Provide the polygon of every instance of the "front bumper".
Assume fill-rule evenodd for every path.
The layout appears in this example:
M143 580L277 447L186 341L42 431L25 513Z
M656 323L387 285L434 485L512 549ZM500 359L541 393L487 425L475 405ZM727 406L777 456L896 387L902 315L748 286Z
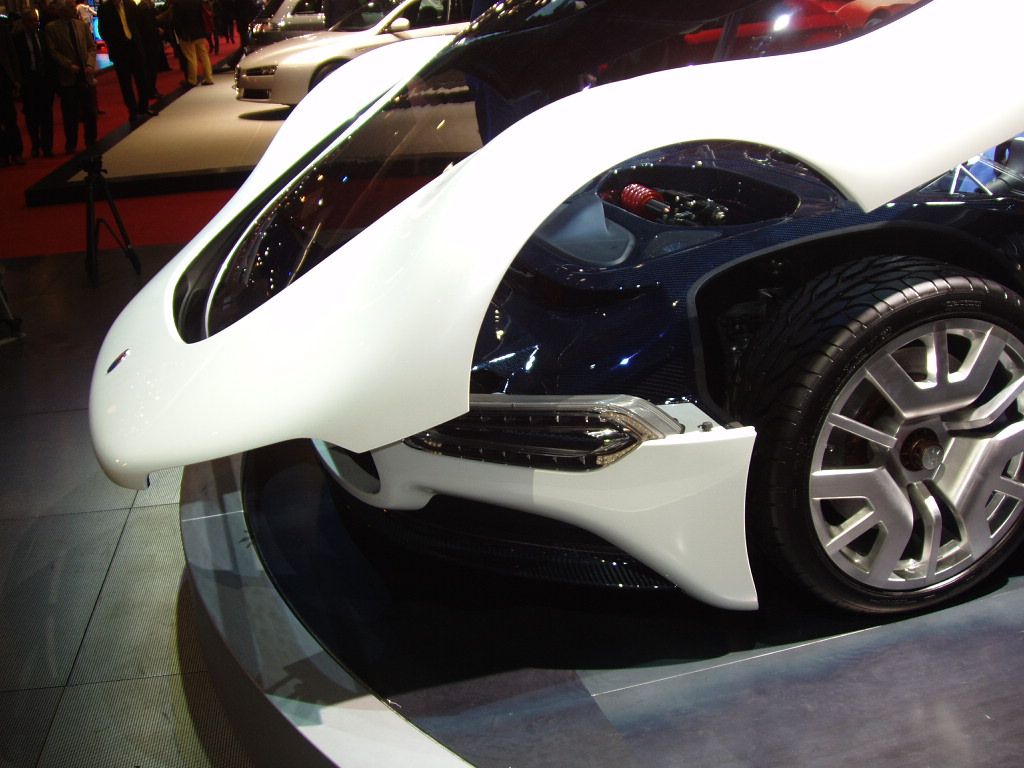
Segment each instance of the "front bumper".
M263 103L271 103L271 98L274 75L247 75L236 70L234 85L237 99L247 101Z
M633 556L695 598L725 609L756 610L757 597L747 554L745 523L746 478L755 437L753 427L681 433L645 442L612 465L588 472L569 472L513 466L437 455L398 442L372 452L375 476L344 453L318 441L317 448L327 468L347 491L362 502L381 508L418 509L439 494L498 505L556 519L593 532Z

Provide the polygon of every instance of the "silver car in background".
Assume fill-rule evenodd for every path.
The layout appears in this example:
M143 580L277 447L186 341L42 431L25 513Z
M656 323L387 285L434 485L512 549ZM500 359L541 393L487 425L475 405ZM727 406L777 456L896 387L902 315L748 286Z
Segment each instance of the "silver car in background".
M469 23L469 0L377 0L361 3L361 8L346 16L331 29L272 44L244 56L236 69L235 80L236 95L239 100L294 106L315 86L340 66L365 52L399 41L415 38L459 34Z
M250 53L264 46L298 36L323 31L326 27L326 15L324 11L324 0L267 0L249 26L250 41L245 47L245 52Z

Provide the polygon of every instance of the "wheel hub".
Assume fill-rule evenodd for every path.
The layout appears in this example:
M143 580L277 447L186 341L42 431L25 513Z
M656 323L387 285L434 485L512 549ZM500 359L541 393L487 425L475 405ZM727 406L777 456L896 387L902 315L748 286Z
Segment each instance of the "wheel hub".
M935 432L930 429L918 429L906 438L900 452L900 458L904 468L914 472L923 471L934 471L940 466L944 457L944 450Z

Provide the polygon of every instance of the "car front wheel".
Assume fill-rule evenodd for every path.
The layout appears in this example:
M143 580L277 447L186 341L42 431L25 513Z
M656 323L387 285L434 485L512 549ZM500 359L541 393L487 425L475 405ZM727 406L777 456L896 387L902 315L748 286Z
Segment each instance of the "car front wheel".
M908 612L955 596L990 574L1017 544L1024 530L1024 335L1021 298L1003 286L960 269L920 259L888 257L858 262L823 274L785 302L752 351L736 394L745 417L759 428L748 492L751 543L823 599L848 609L877 613Z
M309 89L311 91L345 63L344 61L332 61L324 64L317 69L311 79Z

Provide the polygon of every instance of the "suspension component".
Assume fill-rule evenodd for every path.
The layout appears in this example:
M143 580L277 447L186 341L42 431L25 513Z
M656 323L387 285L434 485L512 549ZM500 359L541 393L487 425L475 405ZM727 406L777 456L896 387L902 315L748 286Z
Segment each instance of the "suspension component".
M619 205L625 210L646 219L672 225L721 225L726 223L729 208L710 199L683 192L656 189L639 183L630 183L619 191L609 191L603 195L604 199Z

